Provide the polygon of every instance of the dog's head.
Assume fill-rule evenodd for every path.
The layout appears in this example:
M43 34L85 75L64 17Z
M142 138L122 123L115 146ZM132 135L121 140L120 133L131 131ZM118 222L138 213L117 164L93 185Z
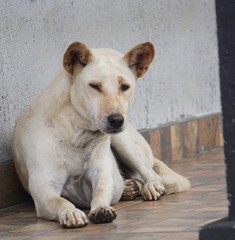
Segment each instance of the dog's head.
M65 70L72 76L72 86L70 92L71 101L74 107L89 125L92 130L99 130L105 133L117 133L124 130L126 121L128 108L134 96L135 85L138 78L144 75L148 68L154 57L154 47L150 42L140 44L130 50L127 54L123 55L116 51L109 49L89 49L84 44L77 42L73 42L68 48L64 55L64 59L63 63Z

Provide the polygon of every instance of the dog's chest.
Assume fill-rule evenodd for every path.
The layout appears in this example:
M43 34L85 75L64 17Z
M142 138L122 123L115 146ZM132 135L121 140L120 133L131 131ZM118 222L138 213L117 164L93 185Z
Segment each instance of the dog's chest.
M59 144L60 152L62 152L64 161L64 164L69 171L71 175L76 175L86 170L88 161L90 160L91 156L92 153L98 144L103 140L104 136L101 132L97 131L98 132L94 132L86 130L81 130L77 132L70 138L68 139L63 139L63 138L59 140Z

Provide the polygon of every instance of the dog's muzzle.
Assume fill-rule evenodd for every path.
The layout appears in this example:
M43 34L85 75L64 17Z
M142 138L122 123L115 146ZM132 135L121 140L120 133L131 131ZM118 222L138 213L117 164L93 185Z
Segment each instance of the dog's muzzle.
M107 117L108 129L107 129L109 133L117 133L122 131L123 129L124 121L124 117L120 114L112 114Z

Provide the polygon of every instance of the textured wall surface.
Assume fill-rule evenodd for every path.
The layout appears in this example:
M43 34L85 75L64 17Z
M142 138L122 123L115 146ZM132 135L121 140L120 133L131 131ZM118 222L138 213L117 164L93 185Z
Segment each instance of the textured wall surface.
M139 42L152 41L156 48L156 56L155 60L146 76L138 82L136 100L130 114L131 121L139 129L156 127L167 123L219 112L220 106L217 47L215 7L213 0L129 0L125 1L95 0L84 1L80 0L73 1L69 0L31 0L25 1L7 0L1 1L0 10L0 156L0 162L6 162L11 158L9 145L11 132L18 115L30 104L33 97L39 93L53 78L62 65L62 57L67 45L76 40L83 42L91 47L107 47L116 49L124 53Z

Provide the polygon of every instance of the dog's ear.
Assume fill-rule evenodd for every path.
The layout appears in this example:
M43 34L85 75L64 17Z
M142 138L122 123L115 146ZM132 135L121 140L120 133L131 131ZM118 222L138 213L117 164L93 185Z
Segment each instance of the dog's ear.
M75 67L79 65L82 67L86 66L92 59L92 53L83 43L75 42L69 46L64 55L63 61L63 65L66 71L70 73L72 76L75 72Z
M147 42L138 45L130 50L126 55L125 53L124 59L128 64L128 65L136 76L138 78L143 76L147 70L154 57L155 53L153 44L149 42Z

